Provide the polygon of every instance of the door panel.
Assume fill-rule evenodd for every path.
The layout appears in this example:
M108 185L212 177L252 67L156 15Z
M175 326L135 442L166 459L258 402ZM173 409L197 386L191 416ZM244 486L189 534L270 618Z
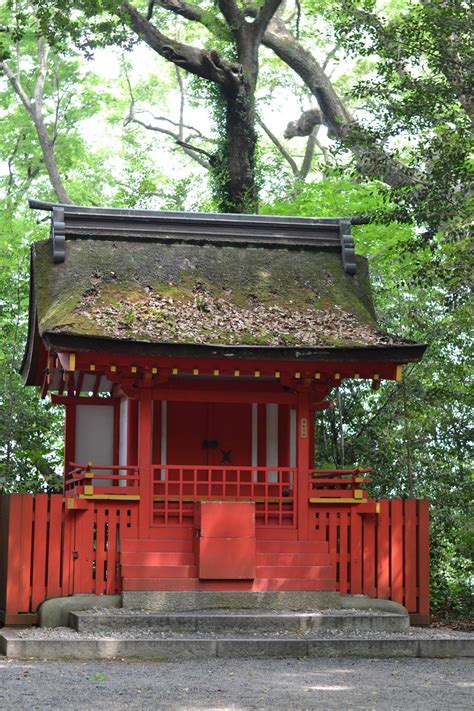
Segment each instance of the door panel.
M204 440L208 439L208 404L202 403L168 402L168 421L167 425L168 445L168 464L207 465L207 451L203 446Z
M252 433L251 404L195 403L169 402L167 430L168 440L168 464L186 464L224 466L251 466Z
M209 451L209 464L225 466L251 466L252 446L252 412L250 404L222 404L209 404L209 438L218 442L218 447Z

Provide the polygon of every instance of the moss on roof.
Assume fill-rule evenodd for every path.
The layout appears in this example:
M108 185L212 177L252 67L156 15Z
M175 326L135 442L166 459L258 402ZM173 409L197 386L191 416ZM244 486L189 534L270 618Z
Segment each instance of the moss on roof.
M388 345L406 342L381 333L377 327L370 292L366 259L357 256L357 274L351 277L344 272L339 252L309 248L293 249L204 245L136 241L82 240L67 240L65 263L53 264L51 242L37 242L33 249L33 270L40 336L48 332L80 336L96 336L156 343L281 346L348 346Z

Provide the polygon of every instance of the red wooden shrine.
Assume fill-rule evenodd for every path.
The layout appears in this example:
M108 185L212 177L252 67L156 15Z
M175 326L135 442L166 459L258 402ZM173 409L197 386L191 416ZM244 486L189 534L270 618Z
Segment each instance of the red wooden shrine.
M332 391L345 379L368 379L376 389L384 379L400 380L404 364L421 359L425 347L382 333L375 322L365 259L354 255L349 221L114 210L32 203L35 208L52 210L50 239L32 246L29 336L22 370L25 381L65 408L64 494L4 496L0 510L0 574L0 604L6 624L34 621L38 607L45 599L83 592L109 594L127 590L322 590L390 598L405 604L417 623L429 620L428 502L369 499L370 467L339 470L314 468L315 412L329 406Z

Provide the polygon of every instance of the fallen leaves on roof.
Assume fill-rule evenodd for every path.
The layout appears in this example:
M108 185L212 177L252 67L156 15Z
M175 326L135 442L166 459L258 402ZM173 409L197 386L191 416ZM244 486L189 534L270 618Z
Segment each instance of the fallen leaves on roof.
M94 287L84 296L75 312L89 319L94 329L111 338L139 340L152 342L198 344L317 347L338 346L382 346L408 342L383 333L369 324L362 323L353 316L336 305L324 308L309 307L305 308L254 301L245 305L235 303L224 295L218 296L202 289L187 299L178 299L159 293L148 286L133 298L121 298L119 302L105 303L101 301L100 290Z

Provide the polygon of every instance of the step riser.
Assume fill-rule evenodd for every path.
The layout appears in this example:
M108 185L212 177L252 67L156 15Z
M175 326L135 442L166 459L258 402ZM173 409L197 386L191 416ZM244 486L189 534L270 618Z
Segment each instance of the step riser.
M256 558L256 564L259 566L310 566L332 565L332 557L328 554L288 553L257 553Z
M190 565L195 565L195 555L192 553L176 552L122 552L120 556L121 565L161 566Z
M324 541L275 541L257 540L257 553L294 553L323 554L327 554L329 550L328 542Z
M341 607L341 596L338 592L300 591L231 591L225 590L211 591L201 590L190 591L122 591L122 608L136 611L151 610L160 611L160 614L182 612L195 612L203 610L247 610L252 609L283 610L292 610L304 612L310 610L337 609Z
M155 615L151 614L143 615L138 614L122 615L89 615L82 613L70 613L70 626L79 632L110 631L112 637L116 633L123 633L130 629L161 633L161 632L182 633L194 632L225 633L287 633L302 634L307 632L328 630L355 631L368 632L372 631L401 632L409 628L408 616L398 615L371 616L323 615L246 615L242 614L214 615Z
M66 659L96 659L133 658L170 660L224 658L301 658L306 657L319 658L356 657L363 658L457 658L474 656L474 644L472 639L400 639L360 640L356 639L338 640L278 640L266 639L218 640L187 639L179 640L113 640L111 645L110 640L28 640L15 637L11 632L6 634L2 652L10 658Z
M336 575L333 566L284 566L260 566L256 568L256 579L264 578L284 578L289 580L298 579L310 579L315 580L332 578Z
M134 539L126 539L121 541L121 553L143 553L147 552L156 553L185 553L194 554L194 541L190 538L188 539L144 539L140 540Z
M154 553L194 553L194 540L190 538L188 539L145 539L141 540L133 539L125 539L121 541L121 551L129 553L143 553L147 552ZM257 539L256 544L257 554L308 554L313 555L328 554L328 543L324 541L270 541Z
M122 576L125 578L173 578L195 578L197 575L197 570L196 566L146 566L124 565L122 568Z
M333 592L335 588L335 582L333 578L325 580L297 579L293 580L283 579L257 579L253 581L235 581L225 580L205 581L189 578L176 578L172 579L158 578L123 578L123 591L195 591L199 590L234 591L322 591Z

